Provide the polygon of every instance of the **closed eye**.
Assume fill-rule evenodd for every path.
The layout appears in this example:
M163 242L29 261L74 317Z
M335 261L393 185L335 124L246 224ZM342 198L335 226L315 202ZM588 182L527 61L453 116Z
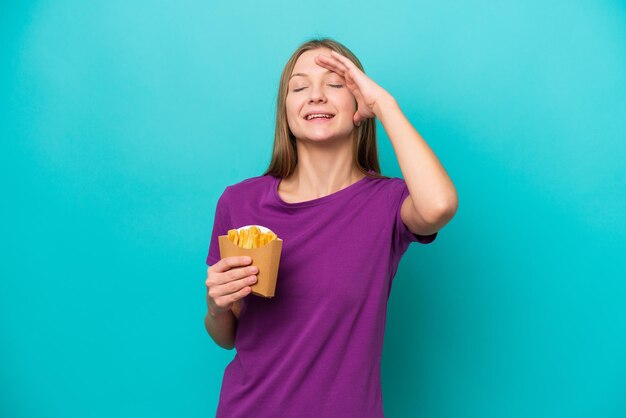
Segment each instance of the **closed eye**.
M336 88L341 88L344 86L341 84L329 84L329 86ZM302 88L294 89L293 92L298 92L302 90L307 87L300 87Z

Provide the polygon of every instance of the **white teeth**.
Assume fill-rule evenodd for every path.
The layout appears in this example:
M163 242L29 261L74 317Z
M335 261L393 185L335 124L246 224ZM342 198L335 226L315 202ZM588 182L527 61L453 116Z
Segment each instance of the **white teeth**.
M333 115L327 114L311 114L306 117L306 120L310 120L314 118L327 118L329 119L333 117Z

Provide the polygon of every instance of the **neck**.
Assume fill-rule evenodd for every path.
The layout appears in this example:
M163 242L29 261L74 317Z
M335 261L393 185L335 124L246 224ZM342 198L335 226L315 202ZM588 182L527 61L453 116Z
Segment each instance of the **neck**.
M352 138L348 140L336 141L329 141L325 143L308 141L297 141L298 162L294 173L286 179L292 189L299 194L313 198L322 197L340 190L360 180L364 176L361 172L353 163Z

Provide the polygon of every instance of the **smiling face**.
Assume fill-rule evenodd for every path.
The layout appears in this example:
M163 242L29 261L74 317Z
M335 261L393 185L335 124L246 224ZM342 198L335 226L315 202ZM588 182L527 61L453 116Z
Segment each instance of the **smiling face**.
M314 141L321 141L333 138L344 138L351 137L354 129L353 117L357 109L355 98L347 88L343 77L317 64L314 58L321 53L330 56L330 48L318 48L306 51L300 55L294 66L289 82L286 100L286 111L288 124L291 131L296 138ZM312 113L334 115L330 118L323 117L307 120L306 116Z

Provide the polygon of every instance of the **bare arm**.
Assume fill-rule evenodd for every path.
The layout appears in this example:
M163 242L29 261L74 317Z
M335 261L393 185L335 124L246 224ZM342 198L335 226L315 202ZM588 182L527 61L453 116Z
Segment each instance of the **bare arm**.
M205 328L213 340L221 347L228 350L233 350L238 321L230 309L215 316L208 311L205 317Z
M234 349L239 313L241 309L241 299L250 294L252 285L256 282L258 270L257 266L248 266L252 261L250 257L234 256L223 258L213 266L208 266L206 283L207 293L207 304L208 310L205 316L205 328L214 341L222 348L230 350Z
M396 153L398 161L410 194L402 205L402 220L413 233L424 235L429 235L439 230L450 221L456 212L458 205L458 199L456 189L444 168L432 150L404 115L394 98L388 94L383 94L374 107L375 114L379 117Z

